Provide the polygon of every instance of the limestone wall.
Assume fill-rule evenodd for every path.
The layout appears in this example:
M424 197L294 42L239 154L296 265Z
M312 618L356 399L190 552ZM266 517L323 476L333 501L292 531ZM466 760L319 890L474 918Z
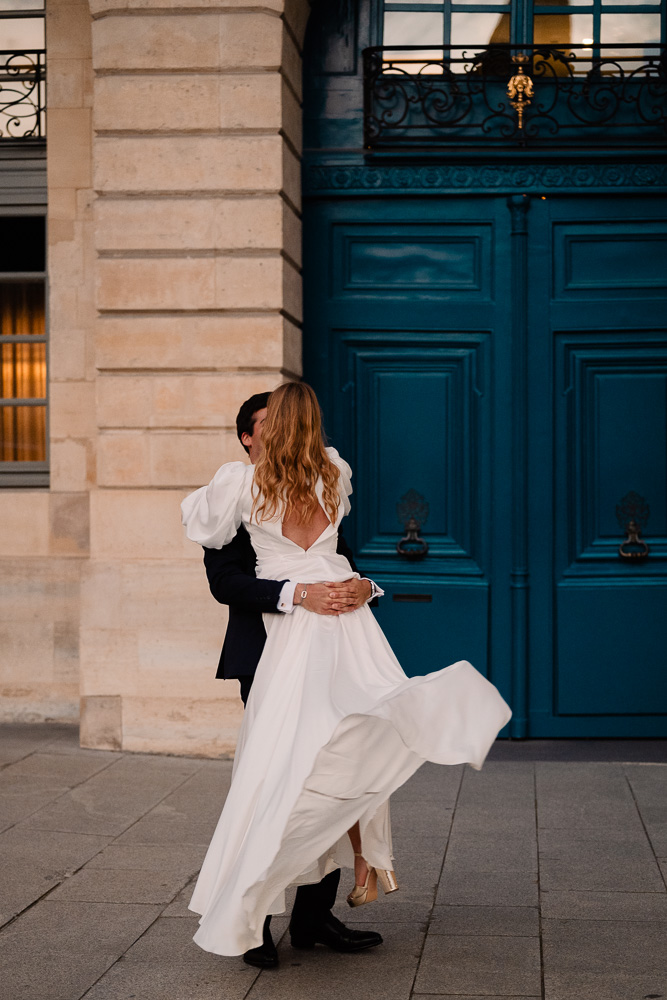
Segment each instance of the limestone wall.
M92 189L91 150L92 79L90 16L87 2L47 0L48 172L49 369L51 490L0 490L0 719L76 719L79 709L79 628L81 567L89 552L88 490L95 479L95 431L93 331L96 313L93 300Z
M6 718L75 718L81 701L81 735L84 746L213 755L232 751L241 715L237 684L213 680L226 618L208 592L199 548L184 539L178 510L184 494L208 480L222 461L244 457L234 433L234 416L244 398L301 372L300 184L301 42L309 9L307 0L261 2L184 0L171 7L160 0L47 0L51 490L0 492L1 648L3 711Z
M232 426L238 406L247 396L300 373L300 56L297 40L303 25L276 0L261 4L182 4L171 14L160 0L91 0L94 85L95 278L97 315L95 336L97 479L91 495L90 558L83 573L81 634L82 743L89 746L215 755L232 750L241 714L237 683L215 682L214 673L224 629L224 611L209 597L199 548L183 539L178 506L185 493L207 481L221 462L243 457Z

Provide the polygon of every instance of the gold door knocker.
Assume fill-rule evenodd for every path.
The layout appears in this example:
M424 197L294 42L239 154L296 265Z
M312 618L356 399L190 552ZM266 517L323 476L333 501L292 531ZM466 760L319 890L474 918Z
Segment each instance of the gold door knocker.
M427 519L429 512L429 506L424 497L412 488L401 499L396 508L399 521L404 524L405 536L396 544L396 550L399 555L409 560L418 560L423 558L428 554L429 544L420 536L420 529Z
M639 561L647 558L651 549L642 537L642 527L645 527L650 515L650 509L646 500L634 491L629 491L616 507L616 514L620 527L625 530L626 536L618 550L619 557L628 560Z
M524 110L530 105L534 92L533 80L524 72L524 65L529 62L529 57L524 53L520 53L512 57L512 61L517 68L517 72L510 79L507 86L507 94L510 99L510 103L517 113L519 131L523 129L523 120Z

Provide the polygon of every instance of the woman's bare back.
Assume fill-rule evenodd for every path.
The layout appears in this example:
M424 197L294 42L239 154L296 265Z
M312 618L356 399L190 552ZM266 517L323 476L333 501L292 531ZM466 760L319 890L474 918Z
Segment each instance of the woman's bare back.
M330 522L322 506L318 504L317 509L308 521L300 521L298 512L293 512L282 522L282 534L305 550L309 549L326 529Z

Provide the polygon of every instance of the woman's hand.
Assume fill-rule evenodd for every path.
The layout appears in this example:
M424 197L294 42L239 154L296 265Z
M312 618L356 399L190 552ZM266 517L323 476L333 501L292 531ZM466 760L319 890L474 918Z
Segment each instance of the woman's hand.
M336 615L356 610L368 601L371 595L371 581L352 578L348 581L307 584L298 583L295 589L294 604L299 604L307 610L315 613L327 615ZM301 594L305 589L307 596L302 599Z
M359 579L355 577L341 583L326 583L325 586L331 588L330 592L333 596L333 608L339 613L343 613L356 610L361 607L371 598L371 582L367 579Z

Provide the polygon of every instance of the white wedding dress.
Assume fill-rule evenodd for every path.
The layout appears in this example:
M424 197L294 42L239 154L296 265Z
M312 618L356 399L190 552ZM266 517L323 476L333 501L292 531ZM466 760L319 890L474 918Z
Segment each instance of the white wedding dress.
M189 905L202 918L194 941L205 950L222 955L238 955L261 944L264 916L284 911L287 886L316 882L339 866L353 867L353 853L346 831L359 819L363 854L370 866L393 869L388 797L427 760L447 765L468 762L478 769L511 711L496 689L466 660L422 676L406 677L368 606L337 616L317 615L297 606L291 614L265 614L267 641L256 672L239 737L231 787ZM348 560L336 552L338 525L350 508L351 470L334 449L327 450L340 471L338 516L307 551L282 535L281 519L251 524L253 467L237 462L222 465L209 485L194 492L181 504L188 537L204 546L220 548L232 540L241 524L247 529L257 556L258 578L319 582L349 579L353 575Z

